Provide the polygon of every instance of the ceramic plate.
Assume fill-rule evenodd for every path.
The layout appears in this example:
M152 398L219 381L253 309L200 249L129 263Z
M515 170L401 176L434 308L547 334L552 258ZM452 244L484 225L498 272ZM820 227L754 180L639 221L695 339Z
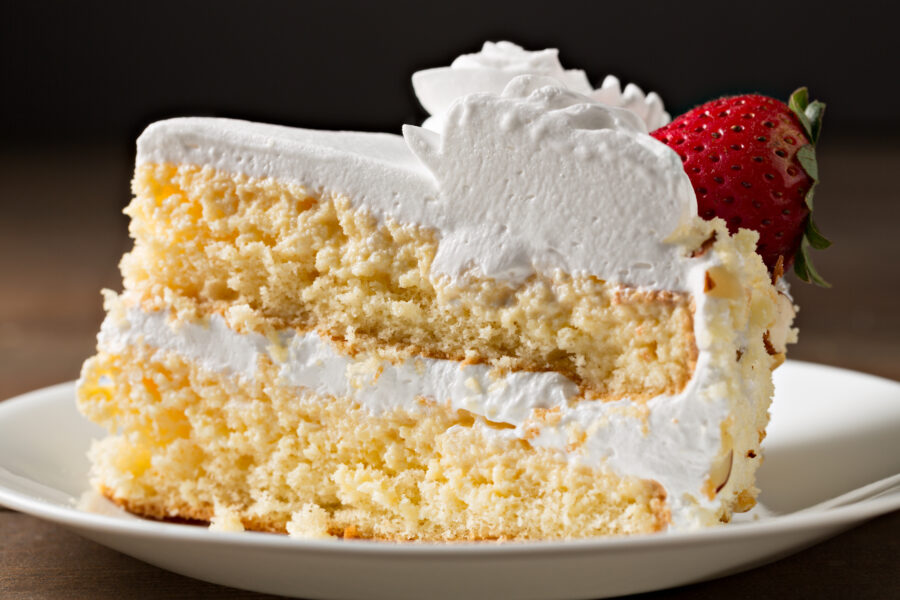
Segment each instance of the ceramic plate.
M845 370L790 361L775 372L777 392L766 446L766 460L757 477L764 508L729 525L703 531L562 542L411 544L337 540L309 541L262 533L218 533L202 527L153 522L129 516L87 492L87 447L102 431L79 416L74 407L74 383L46 388L0 403L0 504L64 525L83 536L144 561L184 575L237 588L311 598L596 598L665 588L722 576L769 562L881 514L900 508L900 494L890 494L837 508L799 513L794 512L900 471L900 383Z

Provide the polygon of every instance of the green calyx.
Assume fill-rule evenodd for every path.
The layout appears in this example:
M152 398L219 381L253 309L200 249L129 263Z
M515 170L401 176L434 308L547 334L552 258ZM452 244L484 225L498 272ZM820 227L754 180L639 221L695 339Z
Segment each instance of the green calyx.
M801 280L830 288L830 284L821 277L814 267L810 257L810 249L823 250L832 244L817 228L813 219L813 202L814 192L819 180L815 150L821 131L825 107L824 103L817 101L809 102L808 88L802 87L793 92L789 100L788 105L803 126L810 142L799 149L797 153L798 160L813 182L806 194L805 201L810 213L808 217L801 245L794 262L794 272Z

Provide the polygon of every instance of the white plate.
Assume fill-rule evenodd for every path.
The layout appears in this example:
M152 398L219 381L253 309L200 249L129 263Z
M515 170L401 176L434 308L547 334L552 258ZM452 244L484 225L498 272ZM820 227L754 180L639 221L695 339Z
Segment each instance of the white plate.
M821 512L786 514L900 471L900 383L844 370L790 361L776 371L777 392L759 485L767 515L704 531L563 542L434 544L328 540L307 541L263 533L217 533L201 527L140 520L101 503L88 511L85 504L87 461L84 455L91 439L104 433L77 414L72 383L46 388L0 403L0 504L67 526L83 536L157 566L206 581L256 591L313 598L593 598L660 589L726 575L774 560L878 515L900 508L900 493Z

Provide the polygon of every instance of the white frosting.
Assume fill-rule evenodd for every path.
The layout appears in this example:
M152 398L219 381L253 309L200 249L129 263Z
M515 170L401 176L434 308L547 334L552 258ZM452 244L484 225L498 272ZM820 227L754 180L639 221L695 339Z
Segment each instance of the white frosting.
M566 272L595 274L603 279L660 289L686 290L686 274L691 264L680 247L663 241L676 228L697 215L693 189L676 153L647 134L642 122L631 112L594 103L588 98L554 85L554 80L521 74L510 82L501 95L474 94L457 101L447 113L442 137L422 128L403 126L409 146L437 180L445 210L436 207L429 220L441 233L441 242L432 269L456 277L474 265L485 275L518 283L533 273L560 269Z
M465 277L471 270L515 284L535 273L559 269L640 287L684 291L692 263L678 246L664 241L677 228L697 216L696 199L676 153L647 134L643 123L629 111L609 107L557 86L552 79L521 75L511 80L501 95L477 93L458 100L449 109L443 135L413 126L404 126L405 139L387 134L313 131L219 119L175 119L152 124L138 140L138 163L191 163L258 177L275 177L301 184L312 191L343 195L378 218L428 227L439 233L440 246L432 268L433 276Z
M620 474L656 480L665 487L675 528L691 527L696 519L696 507L684 497L687 493L703 507L712 506L700 492L721 445L719 424L729 413L728 400L714 391L720 376L711 360L713 340L698 335L700 355L693 377L680 394L649 399L643 412L632 401L578 401L578 386L559 373L517 372L497 376L487 365L466 365L454 361L418 358L398 364L373 358L354 359L343 355L315 333L299 335L291 331L282 333L276 348L271 341L258 333L240 334L231 329L223 318L215 314L207 323L176 323L164 312L147 313L133 306L122 313L111 313L103 323L98 339L99 350L118 354L129 346L142 344L189 359L206 371L255 380L261 356L266 356L279 366L279 383L308 389L325 396L351 397L375 415L398 409L418 414L427 409L422 397L498 422L512 425L514 429L483 428L484 435L527 439L535 446L553 449L565 457L596 468L607 467ZM558 424L539 423L534 412L538 408L559 410ZM571 427L587 433L586 443L574 450L569 449ZM698 312L710 320L718 317L701 297ZM537 438L525 433L538 427Z
M553 78L557 85L611 106L625 108L640 116L650 131L667 124L670 118L664 109L661 98L655 92L645 95L639 87L631 83L622 90L618 78L608 75L599 89L593 90L584 71L575 69L565 70L559 62L557 49L527 51L513 43L502 41L497 43L485 42L481 52L458 56L450 66L416 72L412 78L413 87L422 106L432 115L422 126L437 131L442 131L444 115L456 99L478 92L501 93L509 82L518 75L529 74Z

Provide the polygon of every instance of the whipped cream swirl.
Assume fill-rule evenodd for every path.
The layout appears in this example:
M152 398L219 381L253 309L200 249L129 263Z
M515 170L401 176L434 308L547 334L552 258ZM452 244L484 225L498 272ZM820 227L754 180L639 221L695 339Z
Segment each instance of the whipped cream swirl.
M473 93L483 92L499 94L513 78L525 74L551 77L561 86L574 92L588 96L601 103L630 110L640 117L651 131L668 123L670 118L664 109L661 98L654 92L645 95L639 87L629 82L623 90L618 79L609 74L599 89L594 90L583 70L563 68L558 58L558 49L528 51L510 41L486 42L480 52L458 56L449 67L436 68L416 72L412 78L413 87L422 106L432 115L422 126L437 131L441 130L443 116L455 100Z

